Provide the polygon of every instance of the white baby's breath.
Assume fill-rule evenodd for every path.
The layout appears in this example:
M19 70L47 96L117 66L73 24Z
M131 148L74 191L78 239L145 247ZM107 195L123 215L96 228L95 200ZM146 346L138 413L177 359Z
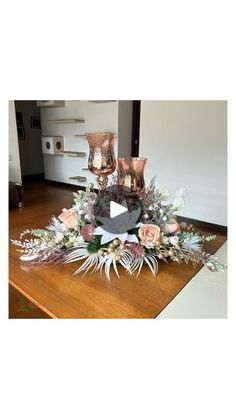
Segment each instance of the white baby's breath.
M165 244L169 244L169 238L167 236L163 236L162 239L162 243Z
M169 238L170 243L174 246L178 244L179 240L178 236L173 236Z
M55 242L57 243L61 242L64 238L64 236L62 232L58 231L55 236Z
M175 208L179 209L182 208L185 203L185 201L187 193L185 188L181 188L177 190L175 194L175 197L172 204Z

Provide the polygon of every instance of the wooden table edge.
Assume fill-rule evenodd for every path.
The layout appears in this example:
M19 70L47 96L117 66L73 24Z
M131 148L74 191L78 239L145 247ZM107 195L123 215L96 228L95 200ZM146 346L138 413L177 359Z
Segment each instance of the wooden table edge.
M58 317L56 316L48 310L42 305L34 299L26 292L20 287L15 284L12 280L9 279L9 284L14 288L20 293L33 303L35 305L48 315L50 317L54 319L58 319Z

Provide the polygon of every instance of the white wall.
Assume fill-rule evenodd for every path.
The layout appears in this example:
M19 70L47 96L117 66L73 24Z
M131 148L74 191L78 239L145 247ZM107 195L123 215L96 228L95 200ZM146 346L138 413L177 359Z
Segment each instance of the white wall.
M40 174L44 172L43 159L42 151L41 146L41 130L39 129L31 128L31 116L40 116L40 110L36 105L36 101L15 101L15 107L17 112L22 112L23 116L23 124L25 131L25 139L19 139L19 146L20 156L22 175L27 175Z
M17 132L16 125L15 106L14 101L9 101L9 180L13 182L17 182L21 183L21 170L19 153L19 149Z
M131 155L131 148L132 126L132 120L133 106L133 102L131 101L119 101L118 104L118 142L119 146L118 149L118 153L119 157L130 157Z
M139 156L148 158L145 174L146 184L150 181L152 176L157 175L157 185L161 188L167 188L171 193L183 186L187 188L188 192L187 202L184 208L180 211L180 215L221 225L227 225L227 101L142 101L141 110L140 143Z
M75 137L75 134L83 134L87 132L101 132L106 131L118 134L120 147L121 142L125 142L125 149L129 146L126 144L132 140L130 135L132 119L132 113L130 116L130 101L118 101L103 103L93 103L86 101L77 101L66 101L66 107L56 108L40 108L41 116L42 136L51 136L60 135L64 136L64 149L70 151L81 151L87 153L86 157L76 157L44 154L45 179L63 182L78 185L85 185L89 182L96 184L96 177L91 173L87 171L82 171L82 168L87 168L88 156L89 149L86 137ZM59 124L48 121L51 119L58 119L61 118L81 118L85 120L85 123L72 123ZM71 176L87 176L87 182L83 183L68 178ZM126 117L121 136L119 136L119 127L122 115ZM118 140L115 145L115 154L118 155ZM128 122L130 119L130 127Z

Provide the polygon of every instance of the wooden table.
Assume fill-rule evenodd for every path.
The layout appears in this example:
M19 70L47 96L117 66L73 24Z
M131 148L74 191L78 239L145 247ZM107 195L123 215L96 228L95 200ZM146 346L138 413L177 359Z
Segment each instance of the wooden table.
M160 262L158 274L155 278L145 266L138 278L129 275L120 267L120 279L112 274L110 283L98 274L83 276L72 276L79 263L60 265L24 266L19 261L19 254L14 246L10 246L10 284L24 296L30 300L51 318L155 318L199 270L201 266L193 267L192 265ZM30 184L25 187L25 208L10 209L10 237L14 239L19 238L20 232L27 228L40 228L47 225L52 214L58 215L62 207L71 208L72 194L68 188L50 186L39 182ZM207 243L206 249L213 254L223 244L226 238L222 235L218 235L217 240Z

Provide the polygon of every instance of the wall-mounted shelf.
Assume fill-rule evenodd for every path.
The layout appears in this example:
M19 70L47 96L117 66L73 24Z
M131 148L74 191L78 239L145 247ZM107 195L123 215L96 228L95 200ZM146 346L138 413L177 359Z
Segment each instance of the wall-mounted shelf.
M83 176L75 176L73 177L69 177L69 179L76 180L79 182L86 182L87 180L87 178Z
M76 137L86 137L86 134L75 134L77 135L73 135Z
M86 152L69 151L68 151L60 151L62 152L58 152L58 154L61 154L74 157L86 157Z
M52 119L48 120L49 122L60 123L62 124L67 123L84 123L85 121L84 119L80 118L67 118L69 119L64 118L62 119Z
M82 171L90 171L89 168L82 168Z
M101 104L103 103L107 103L116 102L116 100L91 100L87 102Z
M66 102L61 100L40 100L42 101L37 101L37 107L64 107L66 106Z

